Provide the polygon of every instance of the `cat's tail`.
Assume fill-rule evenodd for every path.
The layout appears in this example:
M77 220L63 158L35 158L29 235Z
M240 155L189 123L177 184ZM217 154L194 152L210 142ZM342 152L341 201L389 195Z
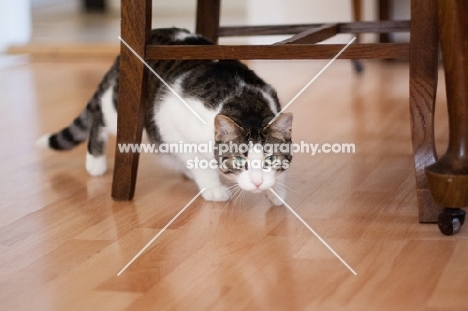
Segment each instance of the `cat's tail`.
M91 100L84 111L77 117L73 121L69 126L56 133L47 134L38 139L36 143L37 146L43 148L49 148L61 151L71 149L88 139L93 121L93 117L94 115L93 110L101 108L97 107L93 107Z
M119 58L118 56L114 64L104 77L93 96L82 113L77 117L73 121L70 125L55 133L44 135L36 141L36 146L44 148L48 148L61 151L71 149L90 138L93 126L96 127L94 123L98 123L98 126L103 125L102 114L101 99L105 91L112 87L116 87L118 84Z

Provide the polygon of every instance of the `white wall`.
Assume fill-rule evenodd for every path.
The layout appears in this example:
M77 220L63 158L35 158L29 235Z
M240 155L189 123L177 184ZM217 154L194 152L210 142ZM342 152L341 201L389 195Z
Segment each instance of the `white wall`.
M33 9L40 8L53 5L62 4L65 2L72 2L81 1L79 0L29 0L31 8Z
M31 28L30 5L29 0L20 0L8 1L2 0L0 3L0 52L4 52L11 44L20 44L28 42L31 34Z
M352 20L352 0L252 0L248 0L247 5L248 22L252 25L271 24L290 24L313 23L344 22ZM363 20L375 20L376 16L376 0L363 0ZM252 42L259 43L271 43L282 39L283 37L276 36L268 38L255 38ZM351 39L351 35L339 35L339 36L326 41L328 43L335 42L347 42ZM363 37L363 42L373 41L376 36L370 36Z
M168 15L172 14L181 15L191 15L195 14L196 4L197 0L153 0L153 10L155 14L162 15ZM221 7L224 12L231 13L239 13L245 11L246 5L246 0L221 0ZM120 0L109 0L109 6L112 12L116 13L120 12Z
M410 1L404 0L393 0L393 16L390 18L397 20L409 20L410 18ZM399 42L409 42L410 37L409 33L395 33L392 37L394 41Z

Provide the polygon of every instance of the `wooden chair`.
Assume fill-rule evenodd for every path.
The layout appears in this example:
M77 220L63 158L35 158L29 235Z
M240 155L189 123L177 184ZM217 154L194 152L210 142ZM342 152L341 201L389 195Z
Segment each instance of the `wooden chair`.
M468 108L466 92L468 85L466 74L468 67L468 60L457 56L467 54L466 48L468 23L462 15L467 13L468 0L411 0L411 21L356 22L331 24L304 24L296 25L223 27L219 25L220 9L220 0L198 0L196 31L215 42L221 37L230 36L267 35L293 35L290 39L274 45L154 46L147 44L151 28L151 0L126 0L121 3L122 15L121 36L139 55L147 59L331 59L345 46L340 44L314 44L340 33L386 33L411 31L410 44L401 43L352 44L341 54L340 59L410 59L410 107L413 150L420 222L435 222L441 210L440 206L456 208L468 205ZM142 63L125 46L121 44L121 67L117 143L140 143L145 115L147 71ZM434 145L433 113L437 86L439 30L445 62L450 124L450 148L438 163ZM131 200L134 194L139 157L139 153L122 153L116 152L112 194L115 200ZM450 214L452 219L461 219ZM464 46L456 42L465 42Z

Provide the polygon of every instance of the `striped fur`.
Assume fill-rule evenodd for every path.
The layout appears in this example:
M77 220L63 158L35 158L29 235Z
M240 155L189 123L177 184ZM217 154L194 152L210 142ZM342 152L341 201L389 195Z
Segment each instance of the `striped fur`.
M274 122L271 127L266 124L281 110L276 91L245 65L236 60L162 60L149 62L150 66L171 86L178 89L179 94L196 105L200 103L204 114L210 118L207 127L201 128L199 120L184 108L179 109L180 103L154 74L148 74L148 96L145 129L151 142L157 144L182 140L187 142L199 140L201 134L204 140L214 140L216 123L215 117L221 116L233 124L242 128L243 135L235 138L235 142L247 144L251 142L262 144L271 143L291 143L290 132L292 117L289 113L277 119L285 122ZM46 136L41 142L54 150L68 150L87 140L88 141L87 170L92 175L102 175L106 169L105 152L108 133L116 133L116 113L118 105L119 73L119 56L116 61L106 74L84 110L69 126L54 134ZM212 43L205 38L182 29L169 28L152 30L150 43L161 45L211 45ZM203 195L205 199L217 201L229 198L229 190L225 189L214 175L197 176L197 171L188 172L183 170L187 176L193 176L200 188L207 188ZM230 176L238 176L246 183L245 190L252 186L247 173L249 166L239 170L229 166L219 171ZM228 165L234 157L249 155L228 153L221 155L212 155L213 160L228 159ZM291 161L291 155L278 154L277 159ZM167 130L177 123L182 124L181 128L174 128L173 132ZM275 175L270 177L270 184L274 183ZM264 154L258 154L256 158L265 158ZM277 124L284 124L284 129L278 128ZM283 137L277 133L290 133ZM285 169L278 169L278 173ZM110 115L115 115L113 120Z
M101 107L101 98L105 91L109 89L113 84L117 85L119 70L119 56L109 71L107 72L95 93L86 106L85 110L77 117L73 121L69 126L54 134L48 136L48 146L52 149L61 151L62 150L69 150L83 142L89 139L89 145L88 149L91 154L98 153L103 150L103 146L97 142L99 129L104 126L104 124ZM117 106L117 87L115 87L113 101L116 108Z

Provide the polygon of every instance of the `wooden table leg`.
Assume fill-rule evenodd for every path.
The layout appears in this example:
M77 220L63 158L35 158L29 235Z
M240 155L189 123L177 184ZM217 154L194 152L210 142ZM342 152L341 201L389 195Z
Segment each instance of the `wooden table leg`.
M425 167L436 162L436 156L434 138L434 111L438 78L438 48L437 7L436 0L411 0L411 30L410 53L410 108L412 140L415 170L419 217L419 222L436 222L441 209L434 201L430 193L424 171Z
M120 69L117 138L117 144L122 144L127 143L140 144L145 117L147 94L147 71L143 63L121 42ZM145 47L150 38L152 5L151 0L127 0L121 2L121 8L122 12L121 21L121 36L141 57L145 58ZM121 153L117 146L115 154L115 159L112 189L112 197L117 200L131 200L134 194L139 158L139 153Z
M430 191L436 203L443 207L456 208L468 206L468 75L468 21L466 17L468 13L468 0L438 0L438 20L440 40L444 62L448 111L449 117L449 143L447 151L437 162L429 166L425 170Z

